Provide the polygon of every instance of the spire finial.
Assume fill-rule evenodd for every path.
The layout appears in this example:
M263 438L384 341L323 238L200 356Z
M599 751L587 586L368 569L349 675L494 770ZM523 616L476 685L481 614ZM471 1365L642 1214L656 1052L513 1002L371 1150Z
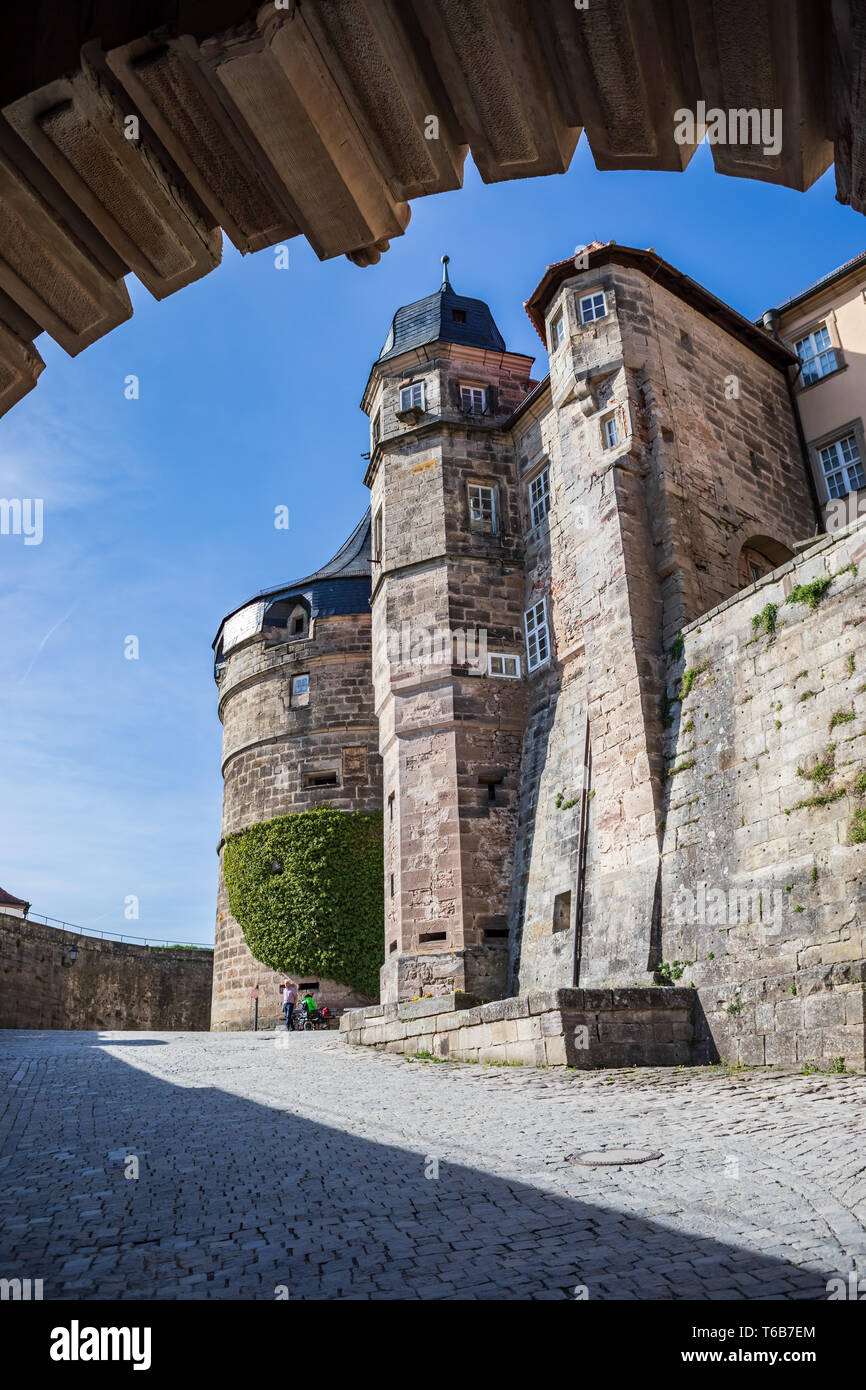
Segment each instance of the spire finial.
M442 254L441 261L443 268L443 277L442 279L441 290L452 289L448 273L448 265L450 261L450 256L447 254Z

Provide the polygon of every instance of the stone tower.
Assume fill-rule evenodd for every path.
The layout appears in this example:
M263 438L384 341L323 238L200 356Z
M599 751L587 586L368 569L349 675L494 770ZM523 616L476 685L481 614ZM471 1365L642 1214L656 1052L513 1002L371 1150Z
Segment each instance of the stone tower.
M224 790L214 967L212 1028L248 1028L252 986L260 985L260 1022L278 1017L278 976L251 956L240 927L229 912L223 873L223 850L227 834L326 802L345 811L381 809L382 785L371 675L370 556L370 517L368 513L334 558L315 573L245 604L223 621L214 644L220 718L223 724L223 762ZM369 1001L342 984L304 977L299 983L317 985L317 1000L339 1008Z
M525 718L525 686L519 677L523 655L523 547L512 446L504 424L531 387L531 358L508 352L486 303L454 293L445 258L440 290L397 311L361 402L371 421L372 567L373 675L384 784L386 957L382 981L383 1001L460 989L487 997L499 996L506 987L512 861L515 843L521 742Z

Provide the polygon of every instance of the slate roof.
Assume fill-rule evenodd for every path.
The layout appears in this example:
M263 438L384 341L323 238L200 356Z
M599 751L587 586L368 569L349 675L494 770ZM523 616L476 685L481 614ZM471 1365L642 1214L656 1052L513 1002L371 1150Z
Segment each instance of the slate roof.
M275 600L296 593L305 595L311 606L311 616L368 612L372 579L372 534L371 511L369 507L360 523L332 559L311 574L265 596Z
M408 350L438 341L442 341L505 352L505 342L496 325L489 307L484 301L455 294L448 277L448 257L443 257L444 274L442 284L437 292L398 309L394 316L385 342L377 360L384 361Z
M866 251L853 258L827 273L807 287L784 300L776 307L778 312L783 312L801 301L808 298L817 291L842 278L853 270L866 267Z
M310 606L311 616L322 615L364 613L368 612L372 581L372 532L371 513L369 507L363 518L332 559L311 574L281 586L262 591L224 617L214 643L216 648L226 621L253 602L264 599L267 607L270 603L292 595L304 597Z

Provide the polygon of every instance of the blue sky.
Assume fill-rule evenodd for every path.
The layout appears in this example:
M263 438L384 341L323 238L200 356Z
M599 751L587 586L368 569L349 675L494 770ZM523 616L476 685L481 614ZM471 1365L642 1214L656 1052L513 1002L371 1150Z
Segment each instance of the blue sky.
M539 357L542 348L521 306L547 265L594 238L653 248L751 318L864 249L864 219L835 202L832 170L806 194L716 175L704 145L684 175L597 172L583 140L567 176L485 187L469 163L463 190L416 202L406 235L372 268L358 269L343 258L321 264L302 238L290 243L290 268L277 270L272 249L243 259L226 242L222 267L160 305L130 276L134 318L73 360L43 334L37 344L47 364L38 387L0 422L0 497L44 498L44 539L28 547L21 536L0 536L0 624L4 678L0 684L0 886L32 901L35 912L106 930L184 941L212 941L220 816L220 735L210 646L221 617L259 589L287 582L330 558L367 507L362 454L368 447L367 423L357 404L395 308L437 288L445 250L455 290L488 300L509 348ZM140 378L140 399L125 400L124 381L132 373ZM290 507L290 530L274 529L274 508ZM123 657L128 635L139 638L139 660ZM139 920L124 919L128 896L139 899Z

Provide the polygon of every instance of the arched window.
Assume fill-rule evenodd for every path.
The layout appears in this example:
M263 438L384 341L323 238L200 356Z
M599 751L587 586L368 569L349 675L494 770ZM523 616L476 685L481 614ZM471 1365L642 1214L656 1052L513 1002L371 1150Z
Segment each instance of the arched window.
M298 640L309 636L310 622L309 604L295 597L274 600L265 611L263 626L285 629L288 640Z
M769 537L760 535L749 538L741 548L738 566L738 588L746 588L795 557L794 553L785 545Z

